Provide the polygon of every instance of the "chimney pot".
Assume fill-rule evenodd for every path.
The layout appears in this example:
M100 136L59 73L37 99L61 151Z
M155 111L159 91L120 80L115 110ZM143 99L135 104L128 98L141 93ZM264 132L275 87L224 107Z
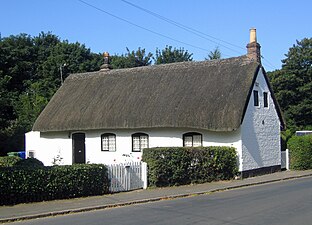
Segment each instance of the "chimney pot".
M249 43L257 42L256 31L256 29L255 28L251 28L250 31L250 42Z

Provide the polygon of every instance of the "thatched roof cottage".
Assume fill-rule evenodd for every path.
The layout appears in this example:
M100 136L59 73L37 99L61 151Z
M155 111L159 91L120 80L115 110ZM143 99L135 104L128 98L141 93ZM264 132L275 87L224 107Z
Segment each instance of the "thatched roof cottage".
M70 75L53 97L37 119L33 127L33 131L26 135L26 146L28 154L33 154L47 165L62 157L61 164L83 163L87 162L96 163L118 163L126 159L136 161L141 159L142 149L148 147L179 146L206 146L213 145L232 146L236 147L240 162L240 171L251 171L264 169L279 170L281 162L280 143L280 130L284 125L281 113L260 60L260 46L256 41L254 28L251 32L251 42L247 45L248 54L240 57L218 60L195 62L185 62L126 69L111 70L108 64L103 65L101 71ZM109 61L106 54L106 64Z

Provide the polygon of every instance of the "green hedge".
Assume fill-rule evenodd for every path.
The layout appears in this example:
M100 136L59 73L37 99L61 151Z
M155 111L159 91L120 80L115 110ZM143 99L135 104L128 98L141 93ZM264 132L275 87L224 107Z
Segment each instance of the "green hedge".
M19 161L17 161L14 165L14 167L21 167L38 168L43 168L44 166L44 164L39 160L35 158L26 158L28 159L23 159Z
M20 157L16 156L3 156L5 157L0 157L0 167L10 167L14 166L17 162L22 160Z
M288 142L288 147L290 151L290 168L296 170L303 170L312 169L312 135L307 135L303 136L293 136Z
M226 180L231 179L238 173L237 162L237 157L235 148L229 147L220 147L212 146L210 147L183 148L181 147L155 148L144 149L143 153L142 160L148 164L148 178L149 186L155 186L159 187L197 183L209 182L217 180Z
M4 205L21 203L38 201L69 198L96 195L100 195L108 193L109 183L107 173L107 169L105 165L97 164L76 164L78 165L64 166L59 166L38 168L20 167L14 167L0 168L0 205Z

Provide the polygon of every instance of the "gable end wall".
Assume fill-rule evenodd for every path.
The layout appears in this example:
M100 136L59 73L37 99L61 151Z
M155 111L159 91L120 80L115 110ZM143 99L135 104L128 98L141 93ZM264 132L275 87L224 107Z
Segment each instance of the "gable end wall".
M251 93L242 126L241 133L242 131L242 164L243 166L242 171L253 170L265 167L271 167L281 165L280 129L280 122L274 102L270 91L262 70L260 69L256 78L252 91L257 90L259 94L259 106L254 106L254 99L253 93ZM269 107L265 108L264 105L263 93L268 92Z

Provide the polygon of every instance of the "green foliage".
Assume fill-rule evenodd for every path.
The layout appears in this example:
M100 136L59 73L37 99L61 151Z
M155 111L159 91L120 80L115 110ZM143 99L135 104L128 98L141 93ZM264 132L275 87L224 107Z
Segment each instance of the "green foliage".
M219 47L216 47L215 50L209 52L208 56L209 57L204 59L207 60L221 59L221 50L220 52Z
M0 167L11 167L13 166L18 162L22 160L20 157L16 156L3 156L5 157L0 157Z
M76 164L78 165L66 166L59 166L38 168L22 167L14 167L0 168L0 187L1 191L0 196L0 205L16 204L21 203L48 200L70 198L97 195L108 193L109 183L107 173L107 169L105 165L97 164Z
M37 168L43 168L44 166L44 164L39 160L35 158L29 158L21 160L17 162L16 162L14 166L18 167Z
M145 49L138 48L138 50L136 51L131 51L127 48L126 47L127 52L125 55L121 55L121 56L116 55L111 57L111 65L113 69L126 68L131 68L136 67L147 66L151 64L152 53L146 53Z
M304 136L294 136L290 139L288 143L288 147L290 151L290 168L296 170L303 170L312 169L312 135L306 135Z
M287 126L288 127L293 130L300 129L306 129L307 127L312 125L312 99L310 93L312 93L312 38L304 38L291 47L286 55L286 59L282 60L283 65L281 70L277 70L268 74L271 80L275 95L285 115Z
M50 33L45 33L41 32L37 37L32 37L26 34L6 37L0 39L0 137L0 155L5 155L6 152L20 150L24 149L24 133L30 130L36 118L43 109L55 92L61 86L61 80L66 78L71 73L82 72L99 70L102 63L102 58L100 54L91 53L90 50L80 43L70 43L67 41L62 41L56 36ZM61 72L61 68L63 77L60 76Z
M156 148L144 149L143 153L142 160L148 164L148 174L149 186L155 186L159 187L177 185L181 185L193 183L197 183L210 182L216 180L225 180L233 178L238 173L237 162L237 157L235 148L227 147L216 147L212 146L208 147L184 148L180 147Z
M176 48L173 49L172 46L166 46L165 49L161 50L160 49L156 49L156 57L154 58L155 62L155 64L163 64L170 63L187 61L191 61L193 60L192 57L193 54L188 52L188 51L183 49L183 48L178 49Z

